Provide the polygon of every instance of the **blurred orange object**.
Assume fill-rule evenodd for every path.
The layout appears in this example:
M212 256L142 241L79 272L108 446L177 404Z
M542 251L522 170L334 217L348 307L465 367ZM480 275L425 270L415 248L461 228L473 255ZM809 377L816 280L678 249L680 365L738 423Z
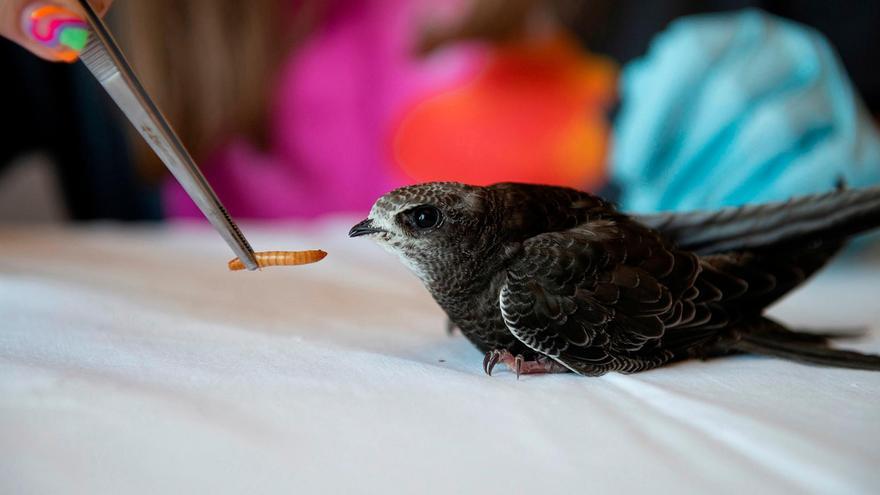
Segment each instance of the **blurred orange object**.
M606 115L616 96L617 66L610 60L588 53L567 37L559 35L538 40L527 40L492 49L477 76L452 88L430 96L414 105L403 117L393 136L394 160L408 178L414 181L452 180L475 184L487 184L502 181L518 181L571 186L588 189L599 187L603 183L610 128Z

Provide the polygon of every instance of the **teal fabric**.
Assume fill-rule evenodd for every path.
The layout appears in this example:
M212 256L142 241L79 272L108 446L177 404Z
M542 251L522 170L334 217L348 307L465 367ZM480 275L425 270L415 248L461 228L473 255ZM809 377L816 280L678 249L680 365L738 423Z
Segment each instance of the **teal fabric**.
M694 16L675 22L654 41L647 55L623 68L621 87L623 105L616 121L611 166L612 177L622 189L621 206L629 211L648 211L698 209L784 199L795 195L828 190L841 178L851 187L880 183L880 135L854 91L834 51L820 34L804 26L752 9L737 13Z

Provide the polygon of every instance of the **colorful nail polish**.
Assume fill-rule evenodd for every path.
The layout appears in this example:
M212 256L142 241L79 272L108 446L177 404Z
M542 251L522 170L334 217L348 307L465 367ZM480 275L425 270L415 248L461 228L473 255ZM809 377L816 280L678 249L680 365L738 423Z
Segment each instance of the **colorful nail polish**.
M78 14L60 6L50 5L40 5L25 11L24 26L26 33L42 44L54 50L59 59L68 62L74 62L87 43L89 35L88 27Z

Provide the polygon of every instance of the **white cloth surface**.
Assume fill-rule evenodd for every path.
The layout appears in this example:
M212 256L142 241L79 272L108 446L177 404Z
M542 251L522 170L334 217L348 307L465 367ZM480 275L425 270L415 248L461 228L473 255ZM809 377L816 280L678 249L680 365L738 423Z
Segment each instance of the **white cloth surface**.
M519 381L502 367L491 379L481 372L482 356L460 335L446 336L443 314L420 284L397 260L365 240L345 238L350 221L330 220L318 226L248 226L246 232L257 250L324 248L330 256L316 265L267 269L260 272L227 272L228 250L213 231L190 227L126 228L110 225L70 228L0 228L0 493L555 493L853 493L880 493L880 373L811 367L763 357L745 356L682 363L640 374L585 378L572 375L525 376ZM880 266L875 262L836 265L773 310L787 324L815 327L873 326L867 338L841 341L845 347L880 353Z

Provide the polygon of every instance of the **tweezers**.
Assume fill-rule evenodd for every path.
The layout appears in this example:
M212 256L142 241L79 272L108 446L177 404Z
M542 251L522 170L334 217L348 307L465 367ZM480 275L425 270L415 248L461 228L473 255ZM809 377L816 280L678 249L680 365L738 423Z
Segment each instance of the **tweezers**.
M195 162L145 89L142 85L103 21L95 12L87 0L79 0L90 27L89 40L80 55L82 61L161 160L174 176L212 225L220 234L248 270L256 270L258 266L253 250L218 198Z

